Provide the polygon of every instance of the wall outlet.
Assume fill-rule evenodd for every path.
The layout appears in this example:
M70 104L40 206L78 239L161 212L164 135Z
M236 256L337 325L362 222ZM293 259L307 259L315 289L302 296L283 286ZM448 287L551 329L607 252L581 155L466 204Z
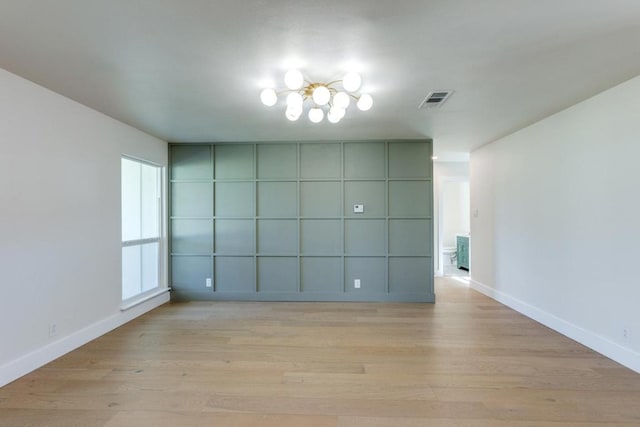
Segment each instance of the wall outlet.
M57 325L54 323L50 324L49 325L49 330L48 328L49 337L53 337L57 335Z
M206 282L205 286L208 288L211 288L212 286L212 279L210 278L206 278Z
M354 282L354 288L356 289L360 289L361 285L361 280L359 279L355 279Z
M354 213L364 213L364 205L362 204L354 204Z

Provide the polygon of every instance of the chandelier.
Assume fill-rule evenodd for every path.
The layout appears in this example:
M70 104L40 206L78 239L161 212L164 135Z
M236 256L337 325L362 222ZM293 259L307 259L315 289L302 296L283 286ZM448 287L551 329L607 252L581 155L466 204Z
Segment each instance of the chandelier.
M314 123L320 123L325 115L330 123L338 123L345 115L347 109L353 100L361 111L367 111L373 106L373 98L367 93L357 93L361 86L361 76L354 72L347 73L342 80L337 80L326 83L322 82L313 82L306 79L300 71L294 69L286 72L284 78L287 89L277 92L271 88L262 89L261 100L263 104L270 107L276 104L279 95L286 95L286 101L287 107L285 113L286 118L292 121L298 120L304 111L305 103L310 106L307 113L310 121Z

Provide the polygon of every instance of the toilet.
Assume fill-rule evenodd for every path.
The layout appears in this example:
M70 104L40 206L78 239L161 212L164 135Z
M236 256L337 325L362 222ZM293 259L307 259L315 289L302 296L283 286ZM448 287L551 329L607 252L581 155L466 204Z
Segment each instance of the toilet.
M447 256L449 261L448 264L455 264L455 263L457 256L457 249L454 245L454 247L443 247L442 253L443 258L444 259L446 264Z

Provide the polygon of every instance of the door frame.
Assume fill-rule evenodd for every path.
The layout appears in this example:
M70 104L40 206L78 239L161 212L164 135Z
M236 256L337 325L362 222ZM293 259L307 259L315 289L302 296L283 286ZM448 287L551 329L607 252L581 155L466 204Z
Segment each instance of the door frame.
M437 251L438 261L436 274L440 276L444 276L443 247L443 231L444 217L443 196L446 183L456 182L469 183L469 176L440 176L438 182L438 228Z

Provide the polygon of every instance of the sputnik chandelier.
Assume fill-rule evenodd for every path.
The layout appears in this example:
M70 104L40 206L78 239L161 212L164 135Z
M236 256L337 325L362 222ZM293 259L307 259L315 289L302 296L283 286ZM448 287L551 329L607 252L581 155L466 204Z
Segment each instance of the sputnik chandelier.
M362 111L367 111L373 106L373 98L367 93L358 94L357 92L361 85L361 76L354 72L347 73L342 80L337 80L326 83L320 82L313 82L306 79L300 71L295 69L287 71L284 77L285 84L288 89L277 92L271 88L264 89L261 93L261 100L263 104L270 107L276 104L279 95L286 95L287 108L285 114L286 118L292 121L298 120L304 111L305 101L312 101L306 104L311 105L308 111L309 120L314 123L320 123L326 114L329 123L337 123L344 117L352 99L356 102L357 107ZM341 90L338 85L342 86Z

